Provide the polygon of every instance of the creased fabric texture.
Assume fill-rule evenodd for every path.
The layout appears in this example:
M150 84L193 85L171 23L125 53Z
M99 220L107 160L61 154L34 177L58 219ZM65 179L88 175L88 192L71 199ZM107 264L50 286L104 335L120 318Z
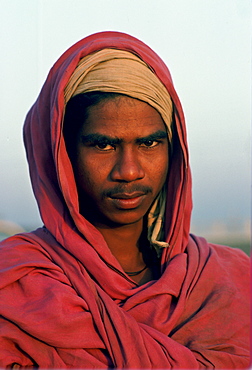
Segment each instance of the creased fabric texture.
M24 129L24 135L32 183L43 222L45 226L33 232L14 236L1 243L0 278L0 368L18 364L22 367L59 368L117 368L196 369L200 368L239 369L249 367L249 259L243 252L226 247L209 244L203 239L189 234L192 203L190 174L184 115L167 67L151 49L137 39L125 34L114 32L106 32L90 36L80 41L63 54L53 67L37 100L27 116ZM161 259L162 275L160 279L139 286L127 277L110 251L99 231L79 214L78 199L73 173L62 136L62 120L64 113L64 90L74 70L82 58L103 48L112 48L129 51L139 56L155 73L167 90L173 102L176 134L167 184L167 197L165 227L166 242L171 246L163 250Z

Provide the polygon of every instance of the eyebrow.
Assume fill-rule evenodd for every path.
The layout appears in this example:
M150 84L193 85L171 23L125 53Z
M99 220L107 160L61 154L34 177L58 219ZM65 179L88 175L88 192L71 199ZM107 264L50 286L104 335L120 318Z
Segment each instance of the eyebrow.
M157 140L166 139L168 138L167 133L166 131L159 130L145 137L139 138L135 141L140 144L150 140L150 141L153 140L153 141Z
M86 135L81 135L81 141L83 144L88 143L102 143L106 142L115 145L117 145L123 142L123 139L112 137L108 135L104 135L99 133L94 133ZM153 141L167 138L167 132L162 130L158 130L158 131L144 137L141 137L136 139L136 143L140 144L145 142L149 140L153 140Z
M97 133L92 133L94 134L82 135L81 136L81 141L83 144L88 143L104 143L104 142L116 145L120 144L122 141L122 139L116 138L109 136Z

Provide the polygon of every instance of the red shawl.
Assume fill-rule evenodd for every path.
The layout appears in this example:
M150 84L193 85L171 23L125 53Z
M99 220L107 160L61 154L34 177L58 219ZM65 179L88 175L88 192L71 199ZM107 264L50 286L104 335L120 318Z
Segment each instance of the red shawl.
M249 364L249 259L243 252L226 247L208 244L204 239L189 235L191 208L191 183L184 117L180 102L174 89L169 71L163 62L148 46L128 35L115 32L105 32L90 36L80 41L63 54L53 67L37 100L27 116L24 129L25 143L33 188L45 227L30 233L13 236L1 243L0 280L0 366L5 367L18 363L21 367L62 368L156 368L160 369L235 368L246 368ZM162 278L139 286L128 277L112 254L99 231L79 214L77 193L72 170L65 148L61 127L64 110L64 88L70 76L81 58L88 54L106 47L132 51L147 63L166 87L173 101L178 139L175 156L170 167L167 195L166 238L171 247L162 251Z

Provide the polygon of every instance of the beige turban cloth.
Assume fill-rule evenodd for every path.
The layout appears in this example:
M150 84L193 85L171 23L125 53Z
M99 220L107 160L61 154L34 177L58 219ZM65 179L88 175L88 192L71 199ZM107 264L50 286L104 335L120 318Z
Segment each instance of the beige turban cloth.
M146 64L138 57L130 52L114 49L104 49L87 56L80 60L78 65L70 78L65 90L65 100L66 104L74 95L95 91L119 93L134 98L136 98L149 104L159 112L166 126L168 138L171 144L172 132L171 126L172 122L172 101L166 89L162 83ZM166 194L165 188L163 188L152 206L148 216L148 238L152 246L156 248L157 252L160 252L160 248L169 246L168 244L162 241L162 227L165 208Z

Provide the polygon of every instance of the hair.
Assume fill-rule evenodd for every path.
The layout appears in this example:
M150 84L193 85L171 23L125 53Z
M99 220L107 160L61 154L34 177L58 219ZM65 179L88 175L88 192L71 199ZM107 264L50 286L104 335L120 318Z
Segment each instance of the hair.
M71 160L74 157L77 140L78 135L85 121L88 117L89 108L96 105L102 101L114 99L117 97L124 95L119 93L95 91L85 93L76 95L70 99L66 105L64 120L63 125L63 134L68 154Z

